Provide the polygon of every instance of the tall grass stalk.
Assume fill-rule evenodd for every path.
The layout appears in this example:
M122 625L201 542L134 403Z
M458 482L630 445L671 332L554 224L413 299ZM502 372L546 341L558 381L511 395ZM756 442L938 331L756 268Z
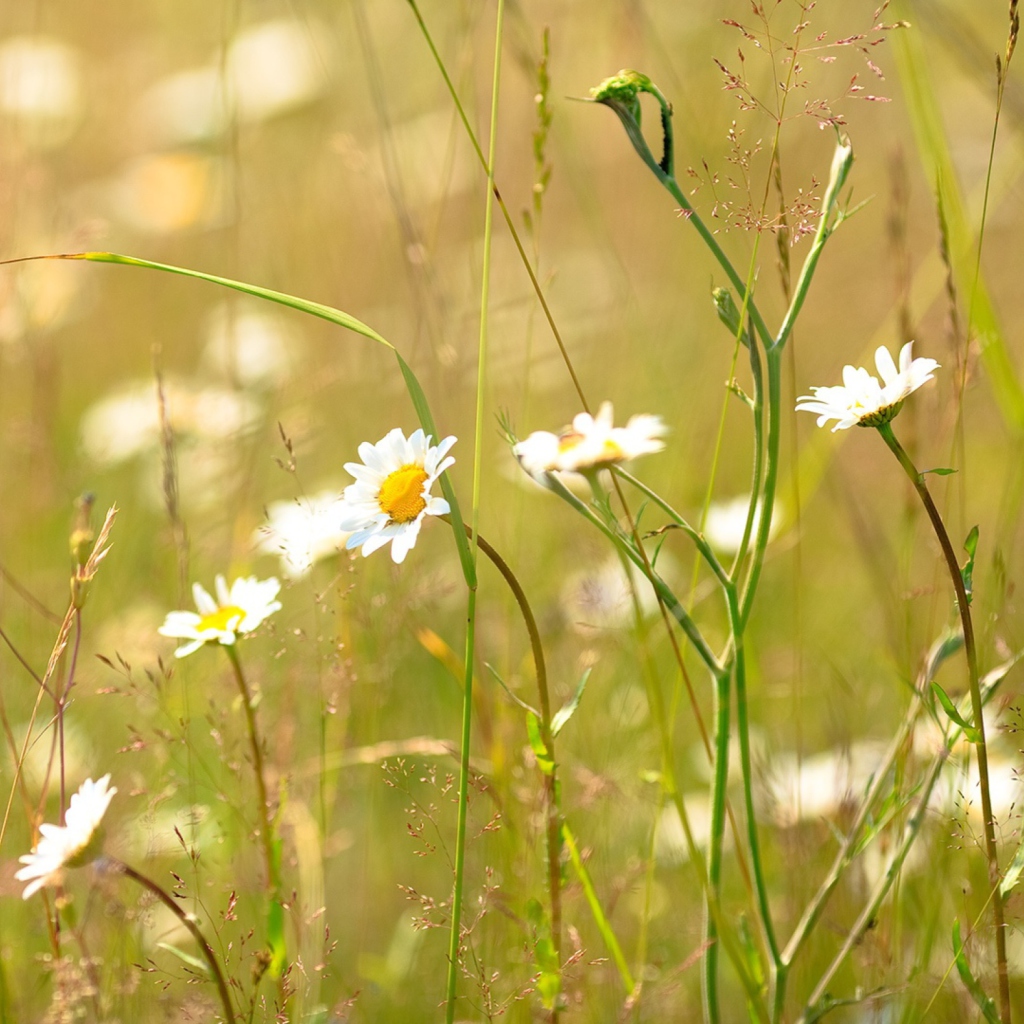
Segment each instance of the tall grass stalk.
M478 347L471 513L470 558L475 568L479 543L479 527L484 409L487 379L487 354L494 177L504 9L504 0L499 0L496 17L490 120L481 276L480 320ZM450 1024L454 1021L456 993L461 941L461 920L464 883L466 824L468 810L475 628L477 592L475 582L469 591L467 611L467 629L464 667L463 714L454 883L446 992L446 1022Z

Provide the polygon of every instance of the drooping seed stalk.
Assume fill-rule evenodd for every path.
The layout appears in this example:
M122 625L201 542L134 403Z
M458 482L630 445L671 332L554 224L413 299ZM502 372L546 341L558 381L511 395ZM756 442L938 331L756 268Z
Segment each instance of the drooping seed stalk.
M215 953L198 926L193 916L185 912L179 904L160 886L154 881L123 862L107 856L105 860L117 871L136 882L158 899L178 920L190 933L199 947L208 965L218 991L224 1015L225 1024L235 1024L236 1017L226 982Z

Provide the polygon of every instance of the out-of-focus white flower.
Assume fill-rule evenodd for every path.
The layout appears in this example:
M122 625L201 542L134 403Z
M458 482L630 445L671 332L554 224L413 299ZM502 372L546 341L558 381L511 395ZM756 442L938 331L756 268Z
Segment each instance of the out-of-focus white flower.
M229 589L222 574L215 579L216 601L199 583L193 584L193 595L198 612L182 611L171 611L158 631L161 635L189 640L174 652L177 658L186 657L210 641L229 646L235 643L238 635L252 632L267 618L283 606L275 599L280 589L280 582L274 577L260 581L255 577L237 578Z
M323 92L327 83L324 68L325 54L313 46L313 34L309 26L292 19L281 18L244 29L229 46L226 65L240 117L247 121L260 121L289 112L310 102Z
M456 460L446 454L456 442L455 436L446 437L435 446L430 445L431 438L418 428L407 439L400 428L395 428L376 444L365 442L359 445L358 452L363 463L346 463L345 468L357 481L344 489L344 509L340 529L352 532L345 546L350 549L361 546L364 557L390 542L393 562L401 563L416 542L424 517L448 514L450 509L447 500L430 494L434 482Z
M652 585L639 568L630 563L628 576L620 560L613 555L594 568L577 572L569 578L562 590L562 603L568 620L578 632L589 633L594 631L627 627L634 621L634 611L631 582L636 591L641 613L645 617L655 613L658 606L657 597ZM664 576L666 564L664 555L659 559L657 568Z
M661 812L656 835L656 852L659 863L686 863L689 859L690 853L682 823L674 803L668 803ZM692 836L698 849L706 849L710 838L711 824L711 801L705 792L692 792L683 795L683 803ZM723 848L728 851L734 846L731 830L727 829L723 837Z
M298 346L298 339L281 318L250 306L225 303L215 308L207 318L206 331L206 344L203 355L204 364L220 374L247 387L265 387L283 383L289 376Z
M811 388L812 395L799 397L796 409L817 414L817 426L823 426L831 419L837 420L833 432L853 426L877 427L889 422L897 415L906 397L933 378L933 372L939 365L933 358L912 358L912 342L907 342L900 351L898 369L885 346L877 348L875 360L883 385L865 369L846 365L843 370L843 385Z
M132 383L102 399L88 410L82 419L81 434L84 450L97 463L112 465L159 446L161 433L159 402L155 383L151 380ZM259 414L259 405L253 398L222 387L194 388L182 382L164 381L164 393L170 425L175 434L196 437L203 440L225 442L254 426Z
M102 851L102 821L116 788L107 786L111 775L107 774L96 782L88 778L72 797L65 815L65 824L61 826L45 823L40 826L40 839L32 852L18 858L25 866L16 872L15 879L29 882L23 893L23 898L27 899L41 888L62 883L64 869L83 866L95 860Z
M856 741L849 748L825 751L799 760L792 754L776 755L769 767L763 795L769 814L779 826L790 827L800 822L832 817L845 805L862 799L872 774L884 755L884 745L873 741Z
M321 96L329 83L326 68L331 59L321 43L328 35L292 19L284 18L264 22L242 30L229 44L225 60L179 71L161 78L141 96L135 117L143 133L154 144L168 146L186 145L218 138L228 130L234 118L244 123L259 122L297 110Z
M81 110L81 92L79 58L75 50L59 40L42 36L18 36L5 40L0 47L0 111L20 121L25 127L29 141L45 148L61 144L69 139L78 123Z
M578 472L609 467L664 448L664 444L660 439L667 429L660 417L646 414L633 416L624 427L613 427L613 404L604 401L596 417L581 412L574 419L571 426L557 435L546 431L538 431L513 446L513 452L525 470L533 477L556 471Z
M267 523L256 530L253 537L259 551L280 556L283 572L292 579L304 576L315 562L344 550L349 533L340 529L339 525L347 508L338 492L334 490L327 490L310 497L271 503L267 508Z
M713 549L724 554L735 554L738 550L744 533L750 502L749 496L742 496L723 502L712 503L709 507L703 532L706 539ZM751 538L755 537L760 523L762 503L758 501L754 514L751 531ZM775 514L769 532L769 540L777 534L779 519L777 505Z

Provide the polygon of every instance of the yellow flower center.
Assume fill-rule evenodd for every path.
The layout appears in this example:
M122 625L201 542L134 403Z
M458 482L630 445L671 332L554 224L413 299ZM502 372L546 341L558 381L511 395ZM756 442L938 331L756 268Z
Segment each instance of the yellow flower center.
M245 617L245 611L241 607L228 605L219 608L215 611L202 616L198 625L198 630L213 630L222 631L227 630L232 621L235 620L235 625Z
M558 442L559 451L562 453L569 451L578 446L584 439L584 434L569 430L559 435Z
M380 509L388 515L390 521L396 523L407 523L416 519L426 507L426 502L423 496L423 486L428 477L422 466L415 464L408 464L394 471L384 480L377 497Z

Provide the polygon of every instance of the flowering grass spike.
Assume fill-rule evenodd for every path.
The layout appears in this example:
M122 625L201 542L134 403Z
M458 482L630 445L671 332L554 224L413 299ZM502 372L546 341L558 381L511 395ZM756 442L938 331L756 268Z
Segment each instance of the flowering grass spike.
M198 612L182 611L170 611L158 632L165 636L189 640L174 652L176 657L183 658L211 641L224 645L234 645L238 635L252 632L267 618L283 606L276 598L280 588L280 582L274 577L261 581L253 577L235 579L229 590L223 575L218 575L215 580L216 600L198 583L193 585L193 594Z
M365 557L390 542L393 562L401 563L415 544L424 518L450 512L448 501L429 493L436 480L456 460L447 454L456 441L454 436L447 437L434 446L430 445L431 437L418 428L407 439L400 428L395 428L374 445L364 441L357 450L363 463L346 463L345 468L357 481L345 488L339 529L352 533L345 545L349 550L360 546Z
M799 397L796 410L818 414L817 426L822 427L831 419L837 420L833 432L853 426L877 427L889 422L897 415L906 397L933 377L933 371L940 365L931 358L912 358L912 342L907 342L900 351L898 369L885 346L877 348L875 360L883 385L865 369L846 365L843 370L843 385L811 388L812 395Z
M558 434L538 430L513 446L513 452L525 470L533 477L552 472L581 472L609 467L664 448L664 444L660 439L668 430L659 416L645 414L632 416L625 427L613 427L613 408L611 402L603 402L596 417L586 412L576 415L571 426Z
M107 787L111 776L107 774L96 782L88 778L72 797L62 826L45 823L40 826L41 838L31 853L18 858L25 866L16 872L15 879L29 882L23 893L23 898L27 899L43 887L62 883L64 869L83 866L95 860L102 851L102 834L101 823L112 797L117 791L116 787Z

